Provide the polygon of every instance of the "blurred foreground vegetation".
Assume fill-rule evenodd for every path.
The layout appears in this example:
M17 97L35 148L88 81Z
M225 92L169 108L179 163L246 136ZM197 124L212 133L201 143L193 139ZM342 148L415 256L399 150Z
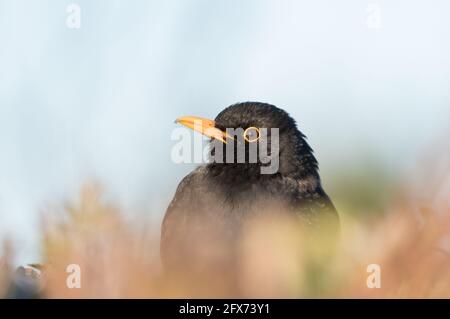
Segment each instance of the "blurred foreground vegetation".
M356 297L382 298L399 297L450 297L450 208L447 199L450 171L445 169L441 172L424 171L420 186L415 188L410 185L396 185L374 165L371 169L354 167L349 174L334 177L331 192L341 214L342 235L331 251L326 240L312 243L304 238L298 228L285 220L260 220L249 225L237 256L237 274L239 284L231 289L219 280L190 281L188 275L182 280L166 277L160 265L159 252L159 225L136 225L124 220L120 211L105 201L99 188L93 184L87 185L81 190L79 200L66 205L64 210L47 214L41 219L42 245L45 264L39 279L39 296L50 298L144 298L179 297ZM10 262L13 251L6 245L0 266L0 296L7 296L15 277ZM69 264L78 264L81 270L81 289L69 289L66 284ZM368 270L372 264L380 265L381 288L368 288L367 281L371 274ZM428 166L442 171L442 165Z

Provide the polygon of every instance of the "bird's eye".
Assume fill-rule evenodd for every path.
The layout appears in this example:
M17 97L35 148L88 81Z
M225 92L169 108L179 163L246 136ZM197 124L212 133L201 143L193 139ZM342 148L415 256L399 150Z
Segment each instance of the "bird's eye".
M260 131L258 128L254 127L248 127L244 132L244 139L248 142L256 142L260 137Z

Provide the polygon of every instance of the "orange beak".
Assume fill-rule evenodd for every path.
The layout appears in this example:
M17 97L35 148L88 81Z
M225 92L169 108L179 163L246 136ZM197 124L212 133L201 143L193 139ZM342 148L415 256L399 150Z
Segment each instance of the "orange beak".
M177 119L175 122L185 126L206 136L212 138L219 140L226 144L226 139L231 137L227 133L222 131L215 127L215 122L212 120L202 118L193 116L185 116Z

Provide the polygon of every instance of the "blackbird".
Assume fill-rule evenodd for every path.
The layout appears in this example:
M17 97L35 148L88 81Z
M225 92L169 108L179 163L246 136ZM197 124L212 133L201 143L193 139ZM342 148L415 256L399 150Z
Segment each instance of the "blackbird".
M194 275L204 276L211 271L216 275L235 267L236 247L239 243L246 221L256 219L269 212L275 216L287 215L298 221L307 229L318 230L326 227L328 232L338 233L339 229L338 215L333 203L322 188L318 170L318 163L304 136L297 128L295 120L285 111L273 105L257 102L246 102L231 105L218 114L214 121L192 116L180 117L176 122L193 129L211 138L212 149L209 162L198 167L181 181L162 221L160 252L164 268L169 273L178 270ZM231 150L236 151L239 145L245 145L244 160L239 161L235 154L226 161L225 150L232 144ZM268 156L278 162L274 170L263 173L262 169L269 167ZM256 158L249 160L250 150L252 144L258 144ZM262 147L258 143L263 140L270 145L267 147L269 155L259 153ZM223 145L222 155L216 156L219 149ZM230 129L234 129L235 135L229 134ZM274 148L275 136L278 142Z

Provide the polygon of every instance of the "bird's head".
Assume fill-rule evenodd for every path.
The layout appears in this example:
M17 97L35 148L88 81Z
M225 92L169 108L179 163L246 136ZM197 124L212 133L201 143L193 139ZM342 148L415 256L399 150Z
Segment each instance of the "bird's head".
M269 175L279 174L299 178L311 175L317 176L317 162L313 155L312 150L305 140L305 136L298 130L295 120L285 111L270 104L255 102L247 102L234 104L226 108L217 115L215 120L211 120L193 116L180 117L177 122L211 138L212 148L211 157L212 161L211 165L217 170L233 170L237 174L247 177L251 175L261 174L260 168L273 164L272 160L277 162L276 170L269 171ZM230 150L232 155L226 154Z

